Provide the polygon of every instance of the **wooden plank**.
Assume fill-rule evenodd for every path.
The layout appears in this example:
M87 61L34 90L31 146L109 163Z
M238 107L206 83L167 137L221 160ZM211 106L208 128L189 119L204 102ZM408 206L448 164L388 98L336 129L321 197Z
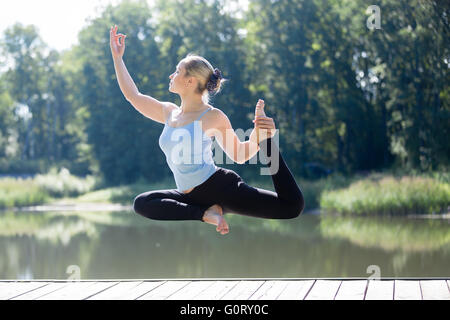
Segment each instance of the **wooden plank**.
M44 295L38 298L38 300L82 300L87 298L105 289L117 284L117 282L90 282L92 281L84 282L79 282L75 281L67 284L67 286L61 288L50 293Z
M195 300L220 300L226 294L235 286L240 282L238 281L233 281L229 280L231 281L214 281L214 283L209 287L204 290L197 295L192 298Z
M344 280L341 284L337 293L335 297L335 300L364 300L366 290L367 286L367 280Z
M276 300L277 297L281 294L288 284L288 281L265 281L263 285L248 299L251 300Z
M413 280L395 280L394 283L394 300L422 300L422 296L419 281Z
M450 300L450 293L449 289L445 280L420 280L420 284L423 298L423 300Z
M216 300L222 299L226 300L243 299L255 300L260 299L265 300L314 299L359 300L363 299L370 300L413 300L428 299L450 300L450 280L311 280L240 280L191 280L176 280L162 281L125 281L121 282L105 281L60 281L51 282L29 281L0 281L0 299L26 300L39 299L69 299L73 300L82 299L96 300L135 299L205 300L209 299Z
M313 285L315 281L316 280L300 280L296 281L287 281L286 280L287 284L285 288L280 294L277 298L277 300L303 300Z
M193 281L189 283L189 284L178 291L171 295L166 299L170 300L190 300L201 292L206 289L214 283L214 281L199 280L197 281Z
M138 300L161 300L165 299L179 290L190 283L190 281L184 281L170 280L172 281L167 281L149 292L138 298Z
M0 300L7 300L26 293L41 287L45 286L47 283L37 282L25 282L19 281L21 282L4 282L0 283Z
M365 300L393 300L394 285L394 281L392 280L368 280L368 285Z
M254 280L241 280L238 284L231 289L227 294L222 297L222 300L247 300L262 284L263 286L264 281Z
M316 280L316 281L307 295L306 294L305 300L333 300L338 290L341 283L341 281L339 280Z
M57 290L58 290L68 285L68 283L66 282L46 282L48 283L44 286L32 291L26 293L16 297L11 300L33 300Z
M118 282L117 284L110 287L87 298L87 300L112 300L121 299L122 296L127 293L131 290L134 290L138 285L142 283L142 281L134 281L136 282L130 281L126 281L122 282Z
M88 298L88 300L134 300L147 293L159 286L163 284L166 281L124 281Z

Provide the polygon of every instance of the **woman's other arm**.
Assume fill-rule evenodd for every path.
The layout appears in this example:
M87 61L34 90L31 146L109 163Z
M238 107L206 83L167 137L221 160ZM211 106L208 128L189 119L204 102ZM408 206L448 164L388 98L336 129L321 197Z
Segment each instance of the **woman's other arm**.
M263 140L273 137L276 133L277 130L273 118L262 116L256 116L253 121L254 127L248 140L242 143L237 136L227 116L220 110L217 109L213 111L216 113L215 119L216 119L213 133L220 146L231 159L239 164L243 164L256 155L260 148L259 145Z
M232 127L231 123L228 117L221 111L222 110L217 109L213 111L216 113L215 120L216 118L215 124L213 132L215 138L220 146L228 156L232 160L241 165L258 153L259 147L254 138L242 143Z

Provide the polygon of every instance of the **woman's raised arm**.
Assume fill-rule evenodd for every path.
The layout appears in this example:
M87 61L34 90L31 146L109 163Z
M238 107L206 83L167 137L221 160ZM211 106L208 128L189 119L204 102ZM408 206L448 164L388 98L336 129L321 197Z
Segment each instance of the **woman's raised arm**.
M128 101L132 104L135 109L145 116L159 123L165 123L165 110L177 107L169 102L161 102L154 98L140 93L137 87L128 72L123 60L123 56L125 49L125 41L126 35L121 34L117 34L117 26L115 26L110 29L110 44L116 75L120 88L126 99Z

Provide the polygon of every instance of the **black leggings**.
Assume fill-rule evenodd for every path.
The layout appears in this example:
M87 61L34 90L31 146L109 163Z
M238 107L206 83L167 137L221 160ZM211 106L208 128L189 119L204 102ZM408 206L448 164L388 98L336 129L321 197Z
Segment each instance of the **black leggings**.
M303 195L294 178L281 155L275 142L270 138L260 142L260 150L265 158L265 162L270 173L276 192L250 186L244 182L238 174L231 170L219 167L216 172L205 181L186 194L180 192L175 189L158 190L146 192L139 195L134 199L134 212L148 218L158 220L201 220L206 209L215 204L219 204L223 209L224 214L231 213L255 217L273 219L289 219L297 217L301 214L305 206ZM279 157L274 159L272 155Z

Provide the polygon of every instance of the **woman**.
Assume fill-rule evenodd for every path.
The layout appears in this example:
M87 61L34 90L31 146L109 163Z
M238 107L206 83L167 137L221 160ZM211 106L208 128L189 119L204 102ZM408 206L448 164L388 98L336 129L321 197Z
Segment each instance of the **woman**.
M218 232L224 234L229 233L229 227L224 217L224 212L271 219L287 219L296 217L304 210L304 198L292 175L272 138L276 132L273 119L265 116L263 99L258 101L255 111L254 127L248 141L241 142L234 131L228 118L222 111L211 106L208 102L209 95L219 91L224 80L219 69L214 69L208 61L202 57L190 54L179 63L175 71L170 77L169 91L178 94L181 98L181 107L169 102L162 102L140 93L129 74L122 59L124 53L126 35L117 34L117 26L110 29L110 45L118 83L126 99L143 115L165 125L159 140L159 144L173 173L178 189L155 190L140 194L134 200L134 210L146 218L161 220L197 220L215 225ZM219 145L232 160L242 164L255 155L260 149L268 160L267 166L278 160L278 169L270 171L276 192L248 186L235 171L216 166L212 160L211 143L212 136L216 139ZM183 151L181 160L179 151Z

